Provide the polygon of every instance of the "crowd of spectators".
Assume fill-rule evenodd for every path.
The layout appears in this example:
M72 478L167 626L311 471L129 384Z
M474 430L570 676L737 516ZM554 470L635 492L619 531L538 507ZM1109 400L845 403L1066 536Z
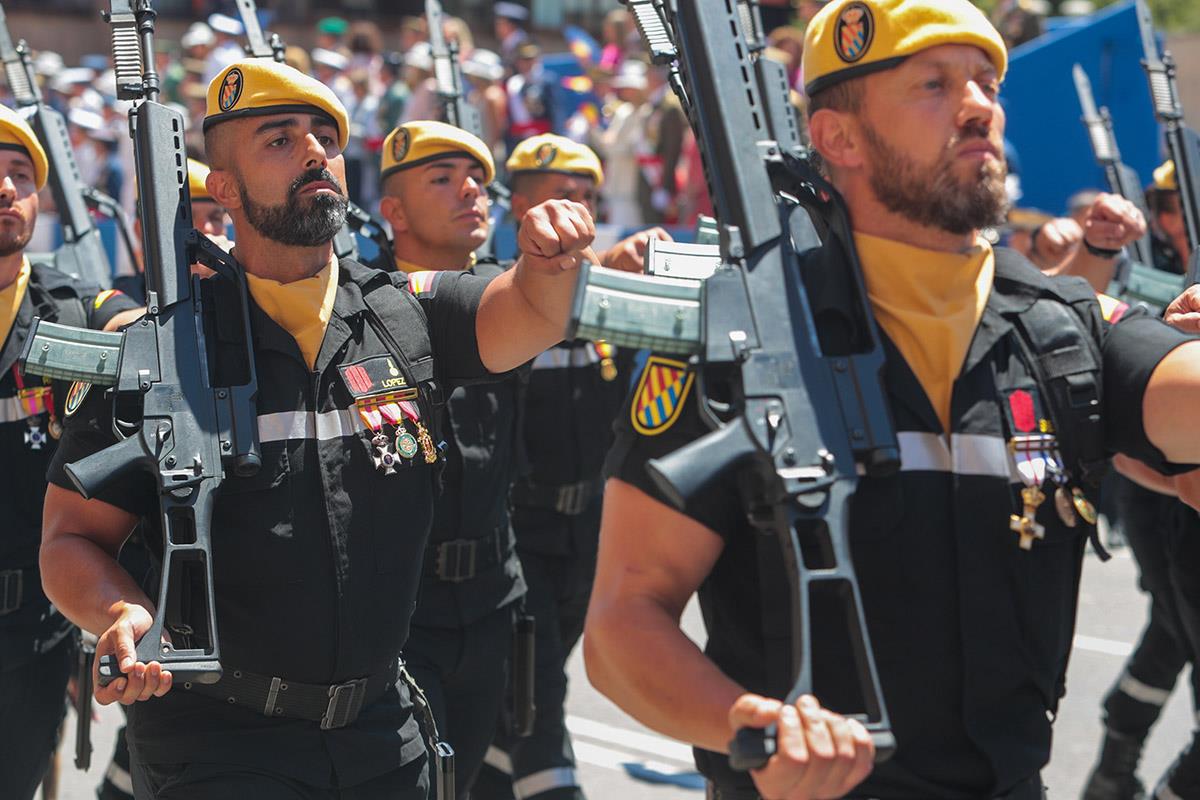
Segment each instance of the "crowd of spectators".
M517 142L536 134L553 131L592 146L604 161L606 181L602 189L601 220L625 229L654 224L693 226L698 215L712 213L699 154L684 112L669 87L664 69L648 64L640 37L627 10L618 7L606 16L596 38L576 28L552 32L553 40L529 29L529 10L515 2L496 2L490 27L445 17L444 35L457 46L468 99L480 110L484 136L500 165ZM287 46L286 61L332 87L349 110L353 133L346 151L348 191L355 202L371 211L377 201L379 149L388 132L402 121L443 118L425 18L411 16L386 35L373 21L327 17L316 23L313 47ZM132 214L135 202L131 144L127 134L126 104L117 100L115 80L106 55L85 56L78 65L66 65L58 54L45 50L36 54L35 65L49 101L66 115L83 181L116 198ZM226 64L244 56L245 32L239 18L215 12L187 28L177 42L159 38L156 56L165 101L177 105L188 121L188 154L203 161L202 128L208 83ZM804 108L801 60L804 27L826 0L762 0L760 8L766 34L765 56L786 64L797 110ZM993 18L1014 45L1040 33L1039 0L1002 0L995 6ZM542 49L551 40L557 52Z

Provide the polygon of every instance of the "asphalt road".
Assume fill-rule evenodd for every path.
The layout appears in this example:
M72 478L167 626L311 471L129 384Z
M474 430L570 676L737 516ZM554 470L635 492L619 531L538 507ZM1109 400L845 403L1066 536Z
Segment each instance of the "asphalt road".
M1119 552L1106 565L1089 556L1085 568L1075 651L1070 665L1067 695L1058 714L1052 759L1044 775L1052 799L1076 798L1098 751L1100 739L1099 704L1141 632L1146 612L1146 600L1135 588L1136 569L1126 550ZM583 785L592 800L698 800L703 797L702 784L693 770L688 746L658 736L631 719L589 687L578 651L570 663L571 692L567 708ZM121 714L114 707L100 709L101 720L94 728L96 752L92 769L84 774L73 768L74 717L68 714L62 757L60 800L89 800L102 776ZM1148 783L1155 781L1192 733L1193 719L1185 680L1181 680L1149 742L1141 773ZM685 616L685 627L695 639L703 640L703 628L694 603Z

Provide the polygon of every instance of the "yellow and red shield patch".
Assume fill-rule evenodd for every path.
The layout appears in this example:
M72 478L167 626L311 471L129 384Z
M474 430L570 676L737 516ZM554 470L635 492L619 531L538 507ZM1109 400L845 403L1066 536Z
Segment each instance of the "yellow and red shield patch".
M656 435L665 431L678 419L695 377L685 363L656 356L650 356L642 372L635 394L631 411L632 425L642 435Z

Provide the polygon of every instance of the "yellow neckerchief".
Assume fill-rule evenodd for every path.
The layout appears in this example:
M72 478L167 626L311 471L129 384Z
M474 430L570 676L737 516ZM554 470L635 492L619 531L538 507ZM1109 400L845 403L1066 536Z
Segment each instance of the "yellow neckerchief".
M331 315L338 284L338 261L334 259L314 276L284 284L247 273L248 288L253 299L268 316L291 335L299 347L309 369L313 369Z
M878 322L898 349L922 386L945 431L949 431L952 388L962 368L968 349L989 297L995 272L995 258L990 245L981 237L970 251L959 253L932 251L856 232L855 238L870 301Z
M26 292L31 272L30 262L25 258L14 281L6 287L0 291L0 349L4 345L12 329Z
M469 263L463 268L454 267L435 270L436 269L426 266L422 266L405 260L397 256L394 259L397 270L410 275L414 273L432 271L465 271L470 269L476 265L477 261L476 253L471 252L469 259Z

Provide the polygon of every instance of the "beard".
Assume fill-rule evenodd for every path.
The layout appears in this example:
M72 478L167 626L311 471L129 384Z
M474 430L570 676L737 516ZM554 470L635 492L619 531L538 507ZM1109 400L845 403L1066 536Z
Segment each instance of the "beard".
M1007 168L1003 160L985 161L979 165L977 173L965 182L955 176L953 150L967 139L988 136L984 128L967 128L948 143L944 156L928 167L917 164L905 153L887 143L872 126L864 124L865 139L875 168L869 178L873 191L884 206L918 224L959 235L1003 222L1009 206L1005 183Z
M22 224L18 227L14 225L11 229L6 225L0 225L0 257L6 257L23 251L30 241L33 231L33 227L22 215Z
M298 177L289 188L285 202L275 206L259 204L250 197L242 182L239 190L247 221L262 236L288 246L313 247L329 243L345 223L348 202L339 183L328 170L318 168L307 171ZM304 186L315 181L327 181L338 191L339 195L316 194L306 200L298 195Z

